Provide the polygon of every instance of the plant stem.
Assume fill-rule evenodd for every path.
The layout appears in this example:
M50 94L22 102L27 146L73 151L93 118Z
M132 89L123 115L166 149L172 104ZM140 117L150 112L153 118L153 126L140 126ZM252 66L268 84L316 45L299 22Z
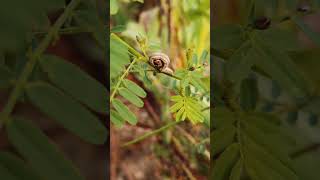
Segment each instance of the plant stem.
M86 28L75 26L77 27L71 27L63 28L58 31L58 34L63 35L71 34L82 33L89 33L93 31ZM47 34L47 32L39 31L32 33L37 36L42 36ZM107 31L108 29L108 25L104 25L104 29Z
M135 58L129 65L118 81L114 90L111 95L110 99L110 103L112 102L121 84L124 79L128 74L130 70L135 63L137 59Z
M183 121L174 121L172 122L171 122L156 130L146 133L143 135L137 138L122 145L123 147L131 145L141 141L149 137L162 132L162 131L167 130L167 129L172 127L181 122ZM207 110L206 109L206 108L202 110L203 111Z
M74 34L79 33L86 33L91 32L90 30L80 27L67 27L69 28L64 28L59 30L58 33L60 35ZM43 36L49 34L46 32L42 31L39 31L32 33L36 36Z
M180 133L188 139L192 144L196 146L200 144L202 144L209 141L210 143L210 139L208 138L205 139L200 142L197 142L194 137L187 132L187 131L182 128L178 126L176 127L175 127L179 132L180 130ZM207 159L209 162L210 160L210 152L206 149L205 148L204 155Z
M130 53L131 53L139 59L146 59L142 57L145 57L142 55L132 47L120 38L120 37L113 33L111 33L111 37L115 38L116 39L121 43L127 47Z
M145 139L154 135L162 132L170 128L175 126L177 124L183 121L174 121L172 122L171 122L164 126L158 129L147 133L137 138L122 145L122 147L125 147L139 142Z
M59 30L62 26L66 20L72 13L75 7L79 4L80 0L72 0L68 5L65 10L64 12L50 29L48 33L34 52L30 55L29 60L23 70L20 76L17 81L16 85L13 90L13 91L10 95L8 101L3 110L1 113L1 118L0 123L4 122L9 121L9 117L12 112L14 107L17 102L17 101L23 90L23 89L27 82L28 78L32 72L34 67L39 59L40 59L41 54L45 51L50 44L51 41L56 37Z
M184 164L182 164L182 167L185 172L190 180L196 180L196 179L188 167Z

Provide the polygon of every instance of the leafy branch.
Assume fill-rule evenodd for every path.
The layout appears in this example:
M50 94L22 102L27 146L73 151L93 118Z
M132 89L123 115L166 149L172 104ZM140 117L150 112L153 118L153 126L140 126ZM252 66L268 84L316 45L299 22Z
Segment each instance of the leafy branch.
M68 27L66 28L61 28L58 32L59 35L67 35L71 34L72 35L80 33L91 33L95 31L87 28L81 27ZM48 32L46 31L40 31L32 33L36 36L43 36L48 34ZM108 25L104 25L104 30L107 31L109 27Z
M117 83L110 97L110 102L111 104L113 100L120 87L120 86L123 82L123 81L127 75L128 75L130 70L137 61L136 57L129 65L126 69L125 71L120 78Z
M214 110L213 132L211 132L211 155L216 159L210 175L210 179L241 179L244 175L252 179L300 179L304 177L301 173L301 169L295 166L292 157L292 152L300 152L294 150L298 145L297 139L289 129L282 125L282 119L276 116L276 109L265 109L256 105L264 98L258 98L267 94L263 91L258 91L258 80L268 79L271 83L262 82L264 87L271 84L272 88L271 98L275 99L280 96L274 88L274 84L280 86L295 104L290 109L286 108L289 117L297 118L297 108L302 107L301 111L311 111L310 119L314 120L318 112L308 104L308 108L304 107L313 96L313 85L318 86L307 78L306 73L299 65L295 52L299 52L301 48L296 34L290 29L282 29L282 23L289 21L300 29L318 46L320 41L320 36L304 23L301 16L314 12L309 5L292 10L289 16L272 19L268 15L256 17L256 8L247 8L249 16L244 18L248 24L231 24L214 27L213 32L215 38L212 43L211 55L224 60L217 62L217 69L223 66L221 75L215 83L219 84L214 94L215 98L219 100ZM259 5L262 12L267 8L274 9L268 1L261 4L252 1L253 6ZM295 8L297 4L292 2Z
M1 76L1 81L14 82L7 87L13 87L7 102L0 114L0 125L5 124L5 131L10 143L23 159L11 153L0 152L0 160L1 166L6 168L0 169L1 176L5 179L44 179L53 180L57 179L66 180L83 180L84 178L74 166L72 162L65 157L43 132L40 128L34 125L28 120L19 114L14 112L14 108L21 99L31 104L50 119L55 121L64 128L89 143L97 145L104 143L108 135L106 127L94 113L98 113L102 115L107 115L106 105L108 92L102 84L81 69L77 66L60 57L53 55L46 54L45 52L52 42L56 40L63 26L68 27L67 21L76 14L79 15L80 11L88 16L82 16L83 23L78 24L84 26L90 25L97 26L101 23L97 21L99 15L94 13L97 9L89 2L84 2L80 0L72 0L66 5L64 0L44 0L39 5L39 12L32 12L32 16L41 15L47 18L46 11L51 9L54 4L55 9L65 8L58 18L48 30L44 37L39 40L34 42L28 51L23 47L24 56L29 60L19 57L12 63L22 65L20 70L16 70L8 64L6 56L0 65L0 71L4 70L9 75ZM30 22L39 25L42 18L37 17L31 20L29 14L17 11L17 15L9 14L15 18L23 16L19 21ZM29 33L29 29L22 29L23 32L19 31L9 32L19 37L25 37ZM17 1L13 1L14 7L24 7L16 5ZM91 33L97 36L100 32L97 31ZM13 55L18 57L18 52L14 51ZM21 43L20 45L16 44L16 48L25 43ZM35 10L33 1L31 7ZM3 15L8 15L7 10ZM20 2L22 6L24 2Z
M8 101L3 110L1 113L1 119L0 123L4 123L10 121L9 117L13 109L16 104L18 99L24 88L28 79L41 55L47 48L50 44L52 40L56 37L59 30L67 19L71 16L73 11L80 2L80 0L72 0L63 13L55 23L50 29L48 33L38 46L34 51L35 52L30 52L29 60L17 81L13 90L9 97Z
M139 42L142 53L139 52L132 47L115 34L113 32L110 36L111 40L111 74L111 79L113 79L115 83L112 83L111 87L112 91L110 101L116 111L112 110L111 116L111 120L116 126L121 127L126 120L131 124L137 124L137 119L134 114L130 110L120 99L115 98L118 93L127 100L138 107L142 107L144 104L140 98L144 98L146 94L143 89L133 82L129 84L123 83L124 81L128 81L126 78L130 71L137 63L141 62L150 66L154 69L154 71L162 73L170 77L180 81L185 86L188 84L197 85L197 83L199 88L199 83L192 79L194 81L187 80L183 80L189 77L189 72L183 71L179 76L168 73L169 72L160 71L150 64L148 55L146 54L144 42L146 42L141 39L137 38L138 44ZM191 118L193 122L197 121L201 115L198 113L193 116L192 113L189 113L187 118ZM193 97L187 98L189 105L193 105L191 101L196 102L196 101ZM204 55L200 61L204 61L205 56ZM202 118L198 122L202 122ZM144 72L148 70L143 69ZM197 76L192 78L198 78ZM130 56L132 57L128 56L128 52ZM197 108L202 106L197 106ZM190 111L193 109L191 107Z
M172 127L174 127L178 124L182 122L183 122L182 118L181 120L177 120L169 123L157 129L150 132L146 133L143 135L131 141L127 142L122 145L123 147L130 146L130 145L138 143L150 137L163 132L167 130ZM208 110L206 109L208 108L204 108L204 109L201 110L203 111Z
M129 146L140 142L150 137L163 132L164 131L172 127L173 127L179 123L183 121L173 121L165 125L160 128L147 133L131 141L125 143L121 146L124 147Z

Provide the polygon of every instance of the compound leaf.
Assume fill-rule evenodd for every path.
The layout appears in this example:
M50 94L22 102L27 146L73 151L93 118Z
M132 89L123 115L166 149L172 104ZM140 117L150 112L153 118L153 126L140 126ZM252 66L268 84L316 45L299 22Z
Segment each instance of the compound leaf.
M131 112L127 106L123 104L120 100L116 99L115 98L112 102L113 107L117 110L121 117L127 121L132 125L135 125L137 123L137 119L133 112Z
M7 129L8 137L10 141L17 150L29 163L35 172L36 171L43 179L54 180L84 180L84 178L80 176L79 172L74 168L71 162L65 159L63 155L49 140L46 135L43 134L40 129L39 129L23 119L13 119L9 124Z
M64 127L88 142L95 144L103 144L107 137L107 130L97 117L95 116L84 107L72 99L71 97L67 96L60 91L54 87L48 84L44 83L33 83L29 84L26 90L27 95L33 104L50 117L55 120Z
M72 96L77 100L86 105L92 109L97 112L103 113L107 113L107 108L106 104L108 101L108 92L106 88L99 82L82 70L79 67L56 56L49 55L45 55L41 61L41 65L44 71L48 73L49 79L57 86Z

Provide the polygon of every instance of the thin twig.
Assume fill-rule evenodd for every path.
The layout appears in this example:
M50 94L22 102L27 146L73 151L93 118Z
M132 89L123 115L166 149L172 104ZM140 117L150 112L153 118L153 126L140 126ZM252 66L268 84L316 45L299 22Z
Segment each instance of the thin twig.
M168 129L169 128L173 127L177 124L183 121L175 121L171 122L164 126L158 129L147 133L133 140L128 142L121 146L128 146L134 144L143 140L149 137L162 132L163 131Z
M190 164L189 159L188 159L186 154L184 152L182 148L182 146L178 139L174 137L172 137L172 140L173 146L178 157L181 162L183 169L188 177L189 179L194 180L196 179L192 173L190 169Z
M60 29L58 32L59 35L64 35L80 33L90 33L94 31L87 28L79 27L75 26L77 27L69 27ZM48 34L48 32L41 31L37 31L33 33L36 36L43 36ZM106 32L109 27L108 26L108 25L104 25L104 28Z
M174 127L179 131L180 131L180 133L188 139L192 144L197 145L200 143L196 141L194 137L193 139L193 136L188 133L187 131L182 128L178 126ZM205 148L204 155L207 159L209 162L210 160L210 152L206 149Z
M164 126L158 129L147 133L137 138L122 145L122 147L130 146L131 145L139 142L145 139L154 135L162 132L170 128L175 126L177 124L183 121L174 121L172 122L171 122Z
M186 165L182 163L182 167L185 172L190 180L196 180L196 179L193 175L191 171Z
M297 150L297 151L292 153L290 156L293 158L297 158L303 155L304 154L319 150L320 148L320 143L314 143L316 144L312 144L302 148L302 149Z

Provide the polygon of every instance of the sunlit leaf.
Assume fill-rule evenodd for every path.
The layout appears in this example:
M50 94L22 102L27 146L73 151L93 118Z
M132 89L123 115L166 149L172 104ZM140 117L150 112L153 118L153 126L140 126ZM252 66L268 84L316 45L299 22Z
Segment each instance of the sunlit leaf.
M117 0L110 0L110 14L113 15L117 13L119 8L118 5L118 4Z
M122 119L122 117L118 114L119 113L113 110L111 110L110 115L111 120L112 122L117 128L121 128L123 125L125 121Z
M172 100L175 102L170 108L170 112L174 113L178 113L176 115L176 120L178 121L181 120L185 120L185 118L188 118L193 124L202 123L204 122L204 117L202 113L202 106L194 97L182 96L173 96ZM181 117L181 119L178 119L177 117ZM180 110L183 108L182 113Z
M143 107L144 104L142 100L130 91L129 90L125 88L121 88L120 90L119 88L119 94L123 97L129 101L133 104L140 108Z
M140 86L133 82L127 79L126 78L123 82L128 89L132 92L136 94L138 96L144 98L148 95L147 94Z
M129 55L128 52L128 48L120 42L119 41L115 36L116 35L111 35L110 38L110 77L111 79L116 77L124 70L125 66L126 65L130 63Z
M128 107L123 104L120 100L116 99L115 98L112 102L113 107L116 109L122 118L130 123L130 124L135 125L137 123L137 119L133 112L130 111Z

